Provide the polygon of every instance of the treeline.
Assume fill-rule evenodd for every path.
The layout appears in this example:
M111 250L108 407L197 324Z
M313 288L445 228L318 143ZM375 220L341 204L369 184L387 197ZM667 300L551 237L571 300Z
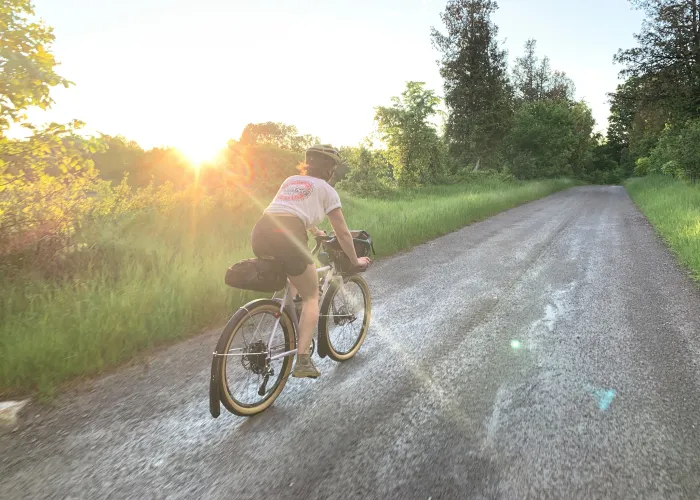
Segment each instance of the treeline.
M442 15L443 27L432 29L432 43L441 52L440 71L444 80L443 99L421 82L408 82L403 93L375 110L376 130L358 146L342 148L348 170L339 172L339 188L365 195L379 194L395 187L458 182L469 178L475 171L508 178L529 179L568 176L599 183L617 183L629 176L662 173L694 181L700 173L700 36L698 0L631 0L648 15L635 48L619 51L614 60L623 66L621 74L625 79L611 95L611 113L606 137L592 133L595 125L589 106L575 98L575 85L564 72L551 68L548 58L537 55L535 39L528 40L512 68L508 67L506 55L498 39L498 28L491 19L498 5L492 0L449 0ZM196 171L175 149L157 148L146 151L127 138L101 136L99 150L89 155L101 178L119 184L126 173L131 187L170 183L179 189L193 184L196 174L207 189L218 189L244 179L256 190L266 181L274 182L293 172L302 150L319 138L300 134L293 125L269 122L248 125L239 138L230 140L217 160ZM65 82L51 72L50 85Z
M215 158L202 165L195 165L174 147L168 148L157 147L146 151L136 142L121 136L102 135L98 140L101 148L91 156L101 178L118 183L126 176L128 184L135 187L142 187L152 183L159 185L169 182L179 189L189 186L197 180L215 190L218 170L227 169L230 177L235 176L248 167L253 167L248 173L251 178L260 182L263 168L269 163L269 169L274 170L282 164L286 164L293 160L298 163L302 157L298 154L287 154L283 152L301 153L309 146L320 140L315 136L299 134L295 126L281 123L268 122L247 125L238 139L232 139L220 150ZM282 151L277 162L263 154L264 159L253 153L261 148L269 150L278 149ZM291 170L285 168L286 174ZM273 173L273 178L278 177Z
M512 68L508 68L505 52L498 41L498 29L490 18L498 6L492 0L450 0L442 14L443 30L433 29L432 42L443 54L439 69L444 79L444 99L420 82L408 81L402 95L391 98L389 105L375 107L376 130L357 146L342 148L348 170L338 174L339 188L363 195L379 194L395 187L460 182L477 172L500 176L504 179L530 179L569 176L596 182L618 182L622 174L602 137L593 134L594 122L590 109L584 102L575 100L575 85L563 71L552 69L548 58L537 55L535 39L529 40ZM144 152L136 144L120 137L106 137L107 150L93 158L102 178L119 181L124 172L129 173L130 185L138 186L151 181L163 182L167 179L179 186L192 182L194 173L174 151L155 150ZM318 138L299 134L294 126L278 123L249 124L238 139L229 141L224 156L202 168L200 175L217 177L222 171L238 171L242 147L265 144L287 151L299 152Z
M641 31L636 37L638 43L636 47L619 51L614 60L623 66L621 73L624 80L611 95L611 113L607 138L614 158L628 174L645 175L651 173L664 174L687 180L696 181L700 178L700 0L632 0L633 5L644 11L646 18Z

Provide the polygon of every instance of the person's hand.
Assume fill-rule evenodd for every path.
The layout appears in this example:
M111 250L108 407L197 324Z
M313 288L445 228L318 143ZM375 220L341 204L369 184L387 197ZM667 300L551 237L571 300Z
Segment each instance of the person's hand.
M362 269L367 269L371 266L372 262L370 258L368 257L360 257L357 262L355 266L356 267L358 267Z

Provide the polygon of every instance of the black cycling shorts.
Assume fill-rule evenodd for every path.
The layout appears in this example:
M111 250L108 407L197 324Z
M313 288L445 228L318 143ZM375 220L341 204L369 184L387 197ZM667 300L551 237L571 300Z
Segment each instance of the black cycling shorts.
M251 243L253 252L258 258L265 257L272 257L283 262L285 271L290 276L297 276L302 274L309 264L313 264L314 260L308 248L308 238L306 229L302 220L297 217L284 216L278 217L271 214L264 214L254 227L251 236Z

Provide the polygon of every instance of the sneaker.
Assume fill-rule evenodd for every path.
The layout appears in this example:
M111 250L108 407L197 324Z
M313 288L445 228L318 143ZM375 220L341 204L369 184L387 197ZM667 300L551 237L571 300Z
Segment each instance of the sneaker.
M306 354L306 355L296 355L296 361L292 376L296 378L316 378L320 376L320 372L317 370L312 361L310 355Z

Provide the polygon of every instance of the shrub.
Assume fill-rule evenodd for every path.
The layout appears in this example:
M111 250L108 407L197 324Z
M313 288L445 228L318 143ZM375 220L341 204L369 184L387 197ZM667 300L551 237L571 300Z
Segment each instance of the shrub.
M647 157L643 157L637 159L635 163L634 174L638 177L643 177L649 174L650 168L650 159Z

